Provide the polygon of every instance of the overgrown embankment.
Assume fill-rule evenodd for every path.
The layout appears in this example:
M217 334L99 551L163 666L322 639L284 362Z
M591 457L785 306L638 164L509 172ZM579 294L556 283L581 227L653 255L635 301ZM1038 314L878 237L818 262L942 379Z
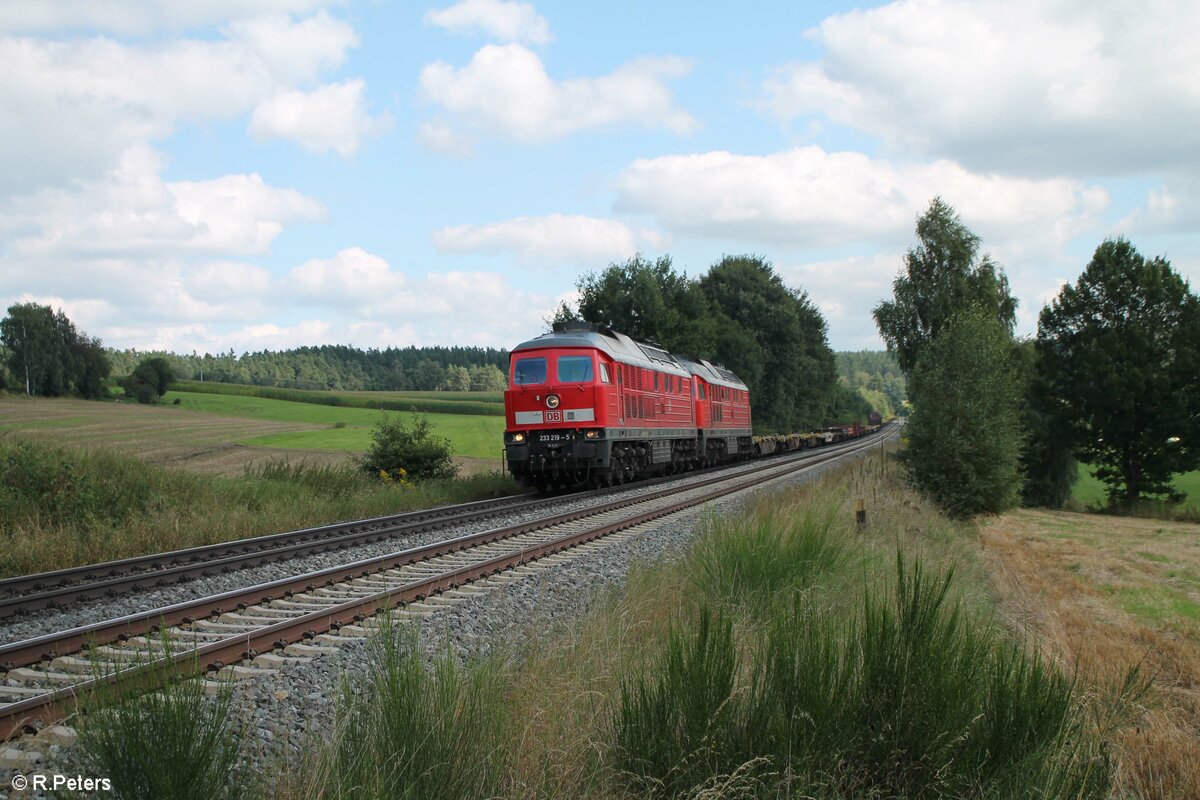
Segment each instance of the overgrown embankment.
M311 466L274 461L247 469L241 478L224 478L159 468L110 450L71 450L11 438L0 440L0 576L17 575L318 525L506 494L516 489L512 481L491 475L403 487L374 481L351 466Z
M417 649L384 645L373 677L346 695L338 735L314 745L305 769L276 788L275 797L403 796L415 764L472 777L467 783L432 782L425 796L678 797L1107 797L1114 773L1095 710L1103 706L1108 721L1119 718L1125 700L1118 691L1085 697L1078 683L994 622L992 600L970 526L949 522L892 480L878 455L809 486L757 501L742 517L710 519L685 558L635 571L622 588L602 598L585 618L533 636L524 653L508 665L493 658L419 677ZM870 523L859 530L852 509L860 497L866 501Z

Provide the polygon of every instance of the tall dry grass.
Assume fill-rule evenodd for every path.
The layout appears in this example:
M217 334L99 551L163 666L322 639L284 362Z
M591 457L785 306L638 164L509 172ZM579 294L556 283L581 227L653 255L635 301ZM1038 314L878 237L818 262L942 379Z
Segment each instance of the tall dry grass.
M331 523L503 495L518 488L512 481L493 474L400 487L371 480L352 467L313 466L275 462L249 469L239 478L225 478L170 470L149 465L117 451L57 448L6 437L0 440L0 578Z

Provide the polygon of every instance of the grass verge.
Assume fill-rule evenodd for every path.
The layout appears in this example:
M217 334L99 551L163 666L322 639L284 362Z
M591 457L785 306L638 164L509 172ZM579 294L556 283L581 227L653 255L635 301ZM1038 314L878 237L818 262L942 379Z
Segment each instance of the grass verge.
M365 680L345 686L332 740L312 748L297 781L280 787L289 797L316 800L407 798L414 800L464 800L496 796L503 765L501 738L506 711L503 701L502 669L490 661L474 661L461 666L449 652L437 657L430 669L415 636L391 624L385 614L378 634L371 639L371 655Z
M412 727L481 739L489 776L468 783L481 796L526 797L1108 797L1116 776L1109 743L1143 687L1135 671L1111 683L1083 684L1001 625L972 527L944 519L894 480L888 460L877 455L808 485L750 503L739 518L711 518L686 554L632 571L623 587L601 596L581 621L530 625L521 656L510 664L490 661L483 680L467 667L453 674L438 666L426 675L425 704L443 693L458 699L435 708L369 690L368 700L397 708L368 714L390 722L329 744L321 763L367 763L367 775L379 775L380 761L405 763L410 744L395 757L380 730L405 730L391 735L409 741ZM338 797L342 780L330 769L304 792L284 791L280 797ZM476 705L506 712L486 715L488 722L464 725L460 709ZM871 524L861 529L854 522L854 502L865 499ZM488 695L464 704L474 686L485 686ZM444 678L456 682L454 691L433 688ZM361 703L347 698L351 716ZM426 763L454 763L449 755Z
M245 733L234 718L231 687L227 684L209 698L200 679L180 679L169 670L151 669L96 689L84 702L87 712L78 728L79 739L72 758L82 775L103 776L111 781L111 797L132 800L167 797L182 800L206 800L217 797L236 799L247 795L246 772L238 766ZM165 639L163 652L169 656L171 651Z
M399 487L372 480L350 466L312 466L274 461L247 469L241 478L222 478L154 467L129 456L109 450L79 450L49 447L28 441L0 438L0 576L18 575L325 524L338 520L355 519L505 495L518 489L511 480L492 474Z

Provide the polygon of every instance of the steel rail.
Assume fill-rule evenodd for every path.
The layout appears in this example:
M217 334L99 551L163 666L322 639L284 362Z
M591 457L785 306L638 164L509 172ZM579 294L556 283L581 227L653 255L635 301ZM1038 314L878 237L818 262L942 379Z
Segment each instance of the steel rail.
M340 572L348 579L391 567L386 566L356 574L361 567L394 560L393 566L428 559L435 547L454 544L440 553L454 552L541 528L559 524L723 482L728 485L703 494L523 548L399 586L176 653L13 703L0 709L0 741L8 740L31 726L64 718L78 705L79 699L98 687L156 669L188 671L198 662L211 670L295 643L394 607L425 598L532 561L538 558L749 488L765 480L775 479L874 446L875 442L857 441L810 457L766 465L732 476L724 476L598 506L508 528L461 537L446 543L408 550L385 559L375 559L299 577L290 582L296 586L305 580ZM21 645L35 646L57 638L60 643L100 644L97 634L87 638L82 632L105 633L113 642L135 618L145 622L150 614L141 614L9 646L2 649L16 653ZM189 621L184 607L209 608L209 613L220 614L220 606L212 607L211 602L224 602L243 595L260 594L256 603L275 599L261 592L269 587L276 590L288 582L280 581L239 592L232 592L197 603L180 604L161 610L159 624L168 625ZM747 479L771 469L778 473L755 481ZM306 583L305 592L317 588L314 583ZM326 585L336 584L338 580L328 579ZM43 651L38 660L50 655Z
M161 585L197 575L209 568L225 569L240 557L251 564L271 560L278 554L297 554L307 546L312 553L412 531L422 532L513 508L520 510L546 502L519 495L444 506L319 526L32 574L0 579L0 612L0 617L10 616L17 611L61 603L83 594L108 595L117 593L123 585L142 583Z
M71 603L113 597L150 587L158 588L201 577L369 543L475 521L502 512L522 512L562 503L566 494L545 498L529 499L524 495L463 503L344 522L97 563L58 570L0 579L0 620L35 610L64 607ZM637 482L644 487L679 479L678 473ZM618 492L626 486L618 485L589 491L593 494ZM728 468L726 464L712 470Z

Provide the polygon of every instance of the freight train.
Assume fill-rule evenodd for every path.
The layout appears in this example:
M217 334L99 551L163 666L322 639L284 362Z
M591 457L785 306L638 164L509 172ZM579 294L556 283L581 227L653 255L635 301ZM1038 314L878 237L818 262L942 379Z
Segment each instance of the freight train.
M571 323L555 326L554 331L517 345L510 355L509 387L505 392L505 457L511 474L540 491L584 485L598 486L618 484L650 475L676 472L836 441L866 432L864 426L793 437L753 437L749 388L730 371L710 362L679 357L662 348L601 327Z

